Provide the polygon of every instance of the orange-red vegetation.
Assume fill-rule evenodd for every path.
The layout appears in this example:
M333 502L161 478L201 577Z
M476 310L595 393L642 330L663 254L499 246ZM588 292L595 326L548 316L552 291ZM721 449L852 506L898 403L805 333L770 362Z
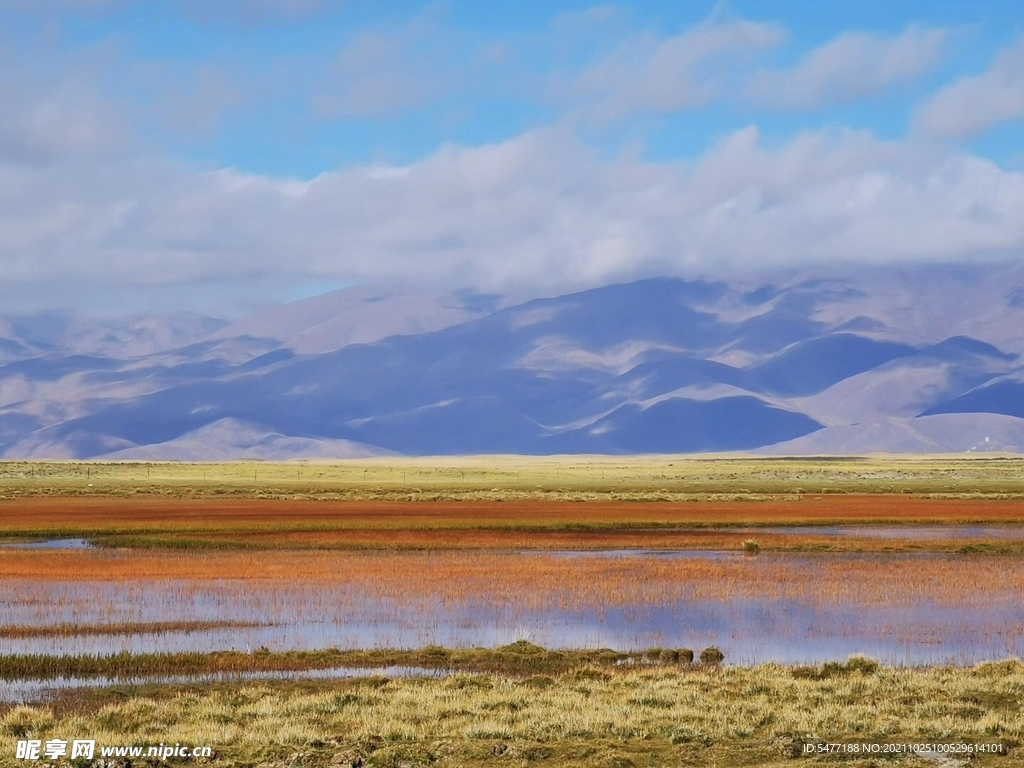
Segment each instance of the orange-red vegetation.
M66 498L32 497L0 501L0 533L54 530L88 533L144 531L344 530L353 529L519 528L602 527L656 525L739 525L849 523L885 523L1024 522L1024 500L931 499L906 495L836 495L807 495L760 501L616 502L484 501L438 502L119 498Z

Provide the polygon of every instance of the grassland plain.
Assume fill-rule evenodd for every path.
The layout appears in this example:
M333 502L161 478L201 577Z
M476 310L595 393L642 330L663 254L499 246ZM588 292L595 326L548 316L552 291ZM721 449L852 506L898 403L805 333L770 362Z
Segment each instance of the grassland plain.
M495 499L660 500L715 496L749 496L812 493L899 493L1024 497L1024 456L983 454L970 457L959 456L762 458L724 455L697 457L661 456L625 457L587 456L534 457L504 456L366 459L341 462L245 462L213 464L161 462L0 462L0 493L5 497L24 495L105 495L216 496L420 500Z
M14 642L46 633L68 638L245 629L247 620L186 616L134 616L103 608L104 584L130 584L170 604L189 597L189 584L218 584L226 605L249 598L254 585L271 606L292 601L291 584L323 595L323 606L346 612L345 595L369 596L414 608L425 601L487 601L527 611L555 602L566 609L648 605L683 599L730 601L753 597L891 607L912 598L943 606L1002 602L1024 593L1023 537L966 546L957 534L912 541L776 531L781 526L1024 525L1024 459L990 456L828 459L521 457L385 460L328 463L146 464L0 462L0 543L82 536L101 548L67 551L0 548L0 600L30 611L36 590L50 583L71 586L60 607L80 621L47 623L45 603L27 624L0 620L0 642ZM524 643L495 651L428 648L298 652L0 656L0 682L61 675L118 677L114 687L63 692L41 705L0 704L0 765L26 765L13 758L17 738L94 738L107 744L185 743L215 746L219 765L517 766L776 765L957 765L941 756L823 755L804 746L822 742L999 744L1010 756L974 755L972 765L1021 765L1024 665L1013 660L964 667L892 668L863 661L819 666L692 666L652 651L646 663L606 649L545 651ZM457 671L444 679L305 680L136 685L127 678L147 674L391 666L400 664ZM565 558L516 550L697 549L740 552L753 535L760 556L722 559ZM908 563L875 558L871 552L936 552ZM813 567L796 567L784 557L793 549L811 553ZM987 631L1016 638L1024 628L992 625ZM831 559L844 549L866 555Z

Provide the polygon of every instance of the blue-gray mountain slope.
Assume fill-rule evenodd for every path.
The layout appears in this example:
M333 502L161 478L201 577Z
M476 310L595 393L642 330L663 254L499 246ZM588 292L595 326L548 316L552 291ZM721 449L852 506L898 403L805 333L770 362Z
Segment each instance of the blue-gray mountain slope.
M1024 351L1024 334L1014 335L1024 309L1010 301L1021 273L1016 270L980 270L977 279L963 281L964 301L948 305L978 308L958 319L928 314L936 301L914 303L914 290L960 290L952 277L895 273L886 280L797 275L748 284L657 278L505 306L495 299L417 322L410 308L448 306L444 302L401 298L401 328L455 323L429 332L377 338L360 316L387 319L379 299L364 290L354 304L339 298L235 325L190 317L165 334L156 320L62 342L54 326L29 334L26 321L8 323L0 368L0 450L6 456L159 455L160 446L179 458L204 440L222 441L203 455L230 456L233 433L240 451L285 446L306 456L317 450L413 454L598 452L623 453L748 450L786 441L827 439L831 429L842 429L845 442L871 444L850 434L907 434L906 430L866 430L879 421L942 414L985 413L1024 418L1024 389L1017 352ZM142 338L142 353L121 356L83 345L81 339ZM329 330L359 328L367 343L331 343ZM287 317L287 328L275 336L277 317ZM329 314L339 306L345 311L336 323ZM259 440L260 428L274 439Z

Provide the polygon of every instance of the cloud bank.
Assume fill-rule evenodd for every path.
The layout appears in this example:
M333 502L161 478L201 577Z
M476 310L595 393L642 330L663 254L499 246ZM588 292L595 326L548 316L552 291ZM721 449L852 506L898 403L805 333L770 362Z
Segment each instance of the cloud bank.
M176 117L197 110L211 133L257 107L273 85L238 81L214 62L190 62L191 86L155 79L147 105L112 94L110 70L123 64L115 45L74 55L11 45L3 55L19 76L0 84L0 300L43 307L55 301L74 303L92 291L116 291L127 303L165 290L202 302L313 283L402 280L490 290L568 290L647 275L704 275L803 264L1020 258L1024 250L1024 175L951 140L1024 115L1023 42L1001 51L983 74L956 78L911 104L915 129L895 139L821 120L783 135L765 132L755 111L815 110L866 99L923 79L939 65L947 32L913 25L897 35L850 31L805 51L786 67L762 60L790 43L780 23L715 17L669 34L633 29L558 71L525 68L521 53L555 45L552 35L610 34L605 10L582 22L560 20L532 38L511 39L503 46L443 27L436 15L352 35L307 79L299 78L282 120L336 123L406 119L438 102L485 88L484 69L503 82L519 67L537 87L535 106L542 118L508 122L500 139L442 142L408 163L363 158L304 179L274 176L193 158L162 142L152 123L173 131ZM733 125L714 130L706 149L672 158L652 157L635 132L647 115L683 116L731 109ZM235 9L294 16L324 12L316 2L262 2Z

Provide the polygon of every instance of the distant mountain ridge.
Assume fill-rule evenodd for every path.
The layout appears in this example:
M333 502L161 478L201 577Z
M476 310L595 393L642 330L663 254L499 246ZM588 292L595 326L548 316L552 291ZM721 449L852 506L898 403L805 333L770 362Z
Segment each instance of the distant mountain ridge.
M822 453L996 450L1024 450L1024 265L981 264L971 267L835 268L729 281L655 278L518 303L492 295L427 293L394 286L351 288L278 307L234 323L195 315L95 321L58 315L0 319L0 455L9 458L162 458L206 460L485 453L662 453L712 451Z

